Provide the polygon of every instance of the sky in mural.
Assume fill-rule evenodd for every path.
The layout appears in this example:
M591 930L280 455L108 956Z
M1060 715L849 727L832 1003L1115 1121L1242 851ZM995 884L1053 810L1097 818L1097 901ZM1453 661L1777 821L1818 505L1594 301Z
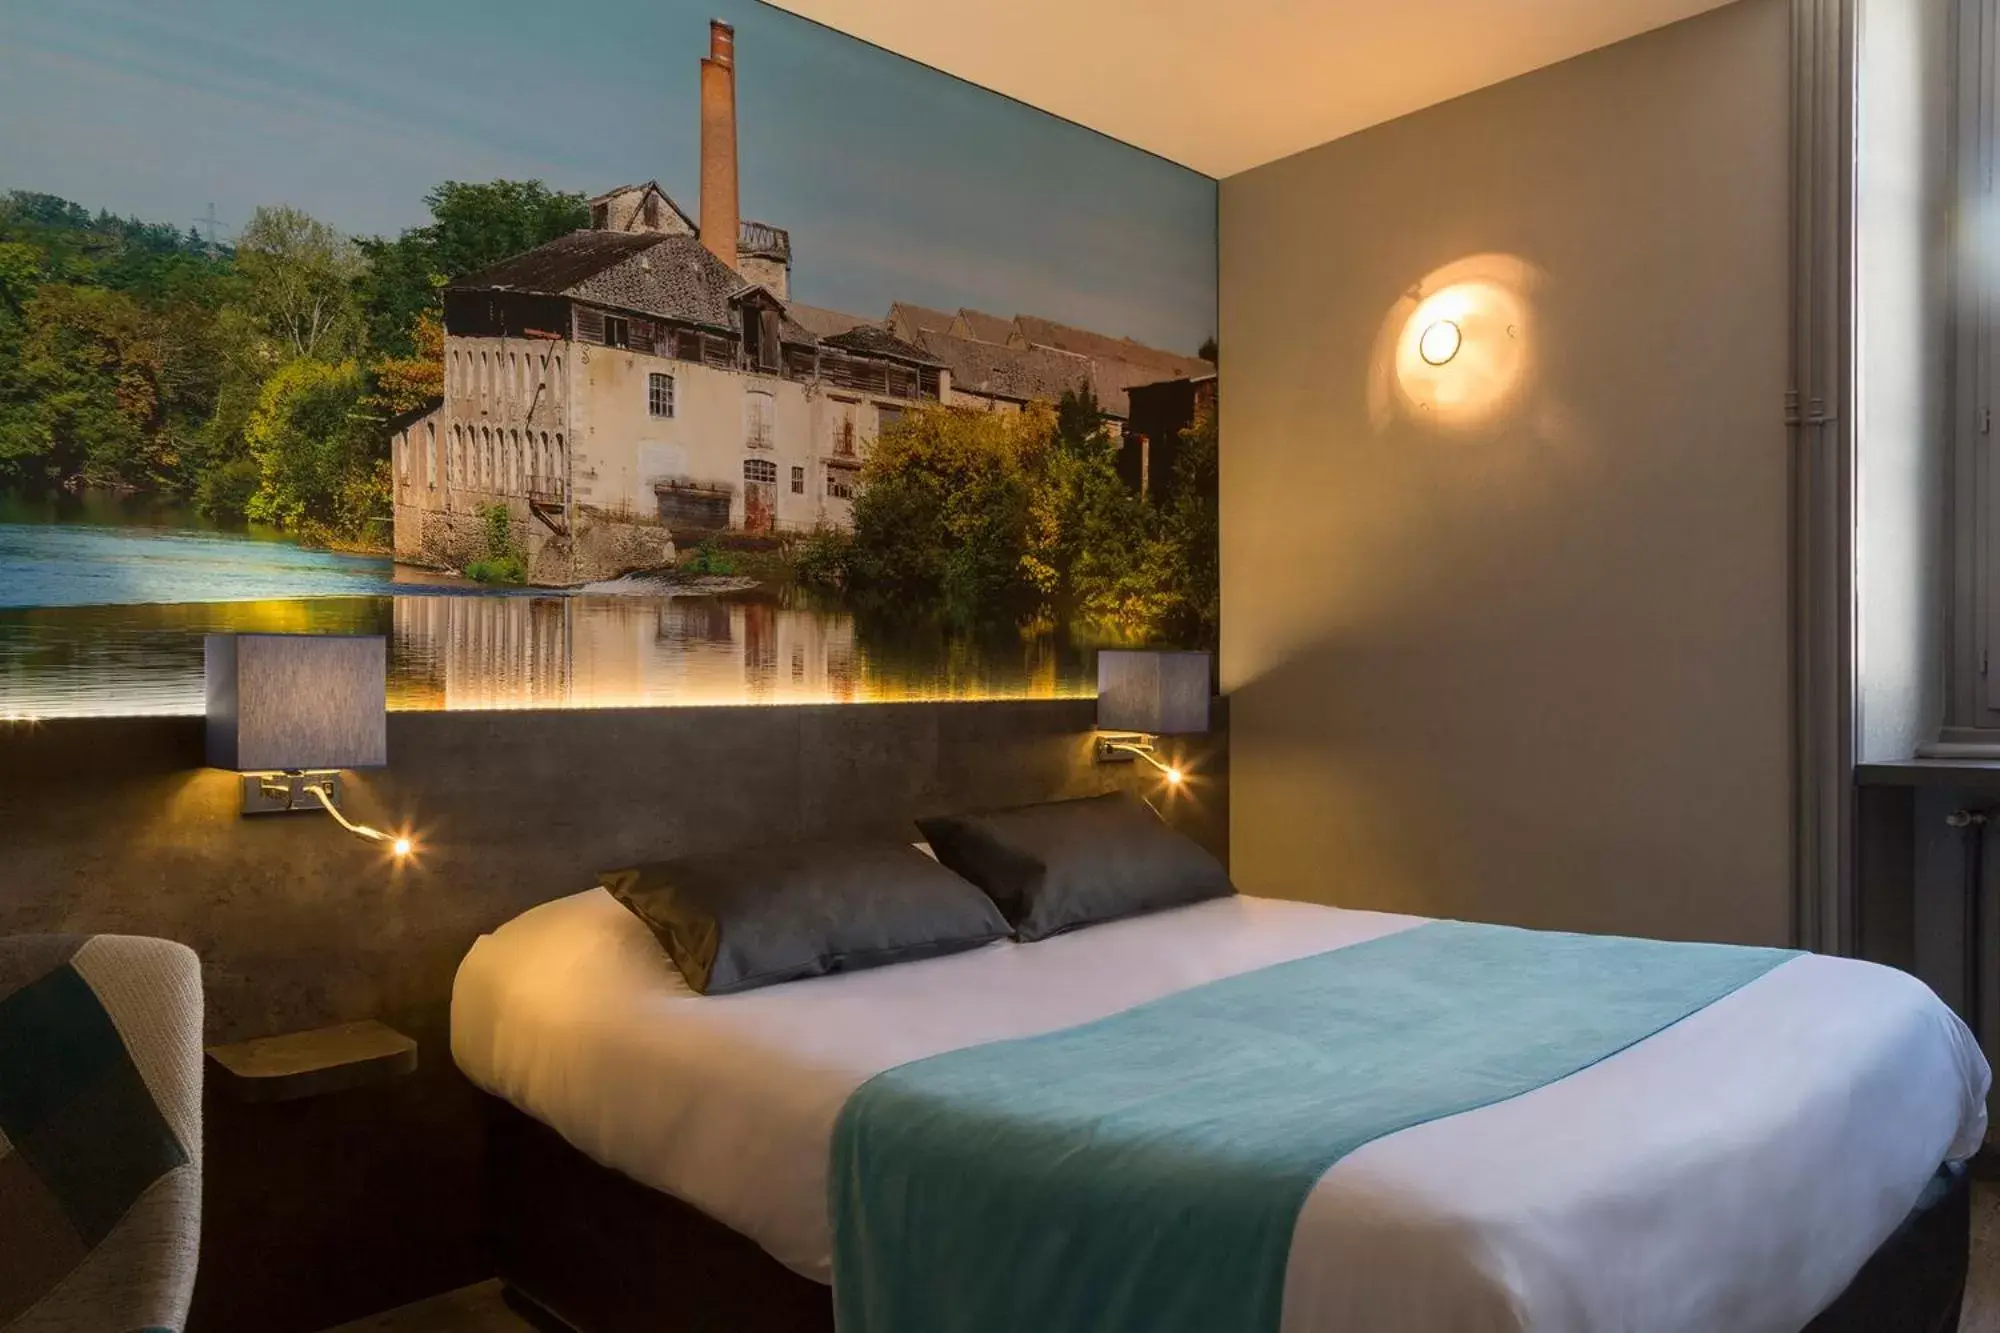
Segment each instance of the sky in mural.
M213 206L224 237L260 204L289 203L356 235L392 235L426 220L422 195L443 179L533 178L586 194L653 177L692 214L698 205L697 65L711 16L736 24L743 215L791 229L797 300L879 317L892 300L1042 315L1189 353L1214 331L1216 189L1211 179L768 7L725 0L607 0L568 6L525 0L347 0L328 6L249 0L0 0L0 188L41 190L114 212L189 226Z

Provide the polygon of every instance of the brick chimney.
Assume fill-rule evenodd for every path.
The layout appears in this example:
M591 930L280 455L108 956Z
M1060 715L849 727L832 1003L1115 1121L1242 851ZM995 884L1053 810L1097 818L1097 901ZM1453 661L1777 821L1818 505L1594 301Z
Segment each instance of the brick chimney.
M710 55L701 62L701 114L700 231L703 244L731 269L737 268L739 228L733 26L720 20L710 20Z

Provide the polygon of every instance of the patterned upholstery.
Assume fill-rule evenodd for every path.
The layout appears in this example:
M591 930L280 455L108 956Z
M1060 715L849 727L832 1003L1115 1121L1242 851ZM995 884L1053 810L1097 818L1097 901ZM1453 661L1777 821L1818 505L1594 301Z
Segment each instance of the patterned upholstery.
M118 936L33 936L0 939L0 1257L0 1333L128 1333L182 1329L192 1292L199 1236L202 1003L199 964L190 949L166 941Z

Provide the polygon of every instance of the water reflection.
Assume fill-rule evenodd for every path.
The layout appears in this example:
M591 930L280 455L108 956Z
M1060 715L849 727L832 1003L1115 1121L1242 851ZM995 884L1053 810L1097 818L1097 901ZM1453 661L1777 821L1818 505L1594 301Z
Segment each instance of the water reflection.
M873 637L861 634L852 615L754 600L568 596L564 597L402 597L394 600L394 675L408 707L476 708L846 702L1011 696L1050 697L1088 695L1094 687L1081 652L1065 653L1046 640L970 649L942 634L885 627Z
M952 633L933 623L871 620L786 590L729 597L542 593L490 589L374 557L305 550L264 533L218 531L173 508L103 500L50 502L39 509L0 499L0 717L81 714L200 713L203 708L202 637L213 632L379 633L390 637L390 706L397 709L480 709L1086 696L1095 691L1089 652L1049 636L1028 639L1005 629L984 638Z
M414 595L376 598L318 598L220 603L44 608L0 611L0 716L201 712L203 705L201 636L211 632L383 633L391 636L390 705L399 710L642 706L1087 696L1095 689L1085 651L1060 647L1052 639L975 643L927 626L875 626L865 633L848 613L709 597L668 598L507 595Z

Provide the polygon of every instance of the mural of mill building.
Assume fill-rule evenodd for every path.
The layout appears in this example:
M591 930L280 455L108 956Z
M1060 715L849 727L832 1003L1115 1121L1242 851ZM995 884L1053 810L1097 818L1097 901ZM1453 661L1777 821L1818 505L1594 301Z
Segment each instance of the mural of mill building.
M504 505L535 584L571 585L672 562L676 542L724 529L756 534L848 526L866 444L916 403L1008 410L1089 385L1114 423L1126 417L1127 390L1137 384L1212 369L1208 363L1042 320L933 312L899 303L880 321L790 302L791 239L785 229L740 218L737 204L733 31L716 21L701 71L701 217L692 219L655 181L620 187L589 201L591 226L451 282L444 292L444 397L435 409L399 423L394 440L394 543L398 560L453 568L486 553L486 512Z

